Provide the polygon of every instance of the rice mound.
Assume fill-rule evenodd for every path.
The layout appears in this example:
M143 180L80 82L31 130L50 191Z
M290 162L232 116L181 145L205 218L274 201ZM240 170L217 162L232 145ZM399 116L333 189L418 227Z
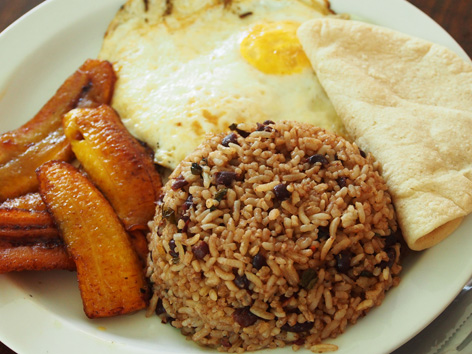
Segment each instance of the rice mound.
M150 238L150 252L148 272L154 291L151 309L199 344L216 348L221 351L239 352L290 345L295 349L303 347L319 352L336 350L336 345L324 343L326 338L334 338L372 308L381 304L388 289L398 284L400 245L394 208L391 199L374 158L343 138L310 125L293 122L266 122L260 125L232 125L233 132L209 137L174 170L163 190L164 194L158 204Z

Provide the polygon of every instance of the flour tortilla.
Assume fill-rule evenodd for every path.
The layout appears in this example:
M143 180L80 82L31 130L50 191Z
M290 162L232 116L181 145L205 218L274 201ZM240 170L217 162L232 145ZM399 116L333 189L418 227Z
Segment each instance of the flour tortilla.
M361 148L372 153L383 167L383 174L392 195L402 233L409 247L414 250L423 250L436 244L452 233L472 208L472 65L444 47L391 30L360 22L335 19L323 19L305 22L299 29L298 36L322 85L350 135Z

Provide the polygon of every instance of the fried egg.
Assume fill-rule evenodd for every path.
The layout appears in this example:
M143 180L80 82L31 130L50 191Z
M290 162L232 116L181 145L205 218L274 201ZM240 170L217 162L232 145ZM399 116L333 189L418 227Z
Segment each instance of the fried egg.
M112 62L118 77L112 104L131 133L154 149L156 163L172 169L201 142L207 133L225 131L234 123L292 120L310 123L342 134L343 127L315 74L295 34L300 24L310 19L330 15L329 8L324 0L301 1L287 0L194 1L130 0L124 5L108 28L99 57Z

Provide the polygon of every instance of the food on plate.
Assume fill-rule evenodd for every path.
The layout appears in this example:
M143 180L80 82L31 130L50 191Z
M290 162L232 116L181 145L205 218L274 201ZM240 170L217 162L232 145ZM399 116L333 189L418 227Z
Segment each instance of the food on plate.
M39 142L51 133L62 126L62 116L70 110L78 106L95 106L104 103L109 103L112 97L115 80L115 75L111 64L105 61L93 60L87 60L81 67L64 82L54 95L42 108L35 117L17 129L3 134L0 138L0 163L4 164L11 159L26 151L31 144Z
M45 138L41 138L17 158L15 157L0 168L9 171L12 180L0 176L10 190L16 187L24 174L29 179L32 172L37 186L36 166L61 156L50 152L60 149L67 151L67 161L76 157L80 165L110 200L123 224L130 233L125 235L128 240L126 245L118 243L116 250L108 249L104 256L118 257L135 253L134 258L142 271L145 266L148 251L146 237L147 223L152 219L161 184L159 176L152 161L152 152L145 148L127 132L113 109L99 102L109 102L113 88L110 84L115 76L106 71L113 68L107 62L87 61L60 89L51 101L70 96L77 87L69 83L71 79L84 78L83 68L94 63L90 69L93 74L93 82L82 89L83 97L75 106L92 108L76 108L63 115L64 131L62 125L56 128ZM31 193L5 200L0 206L0 273L27 270L76 269L75 263L66 250L60 233L39 193ZM127 296L137 296L133 292L141 283L135 284L130 294L113 294L123 297L124 308L110 308L96 309L88 303L95 300L85 284L87 277L80 275L88 316L100 317L133 311L144 304L132 298L128 300ZM93 278L95 287L98 281L104 286L120 277L120 270L116 267L114 277L109 278L107 274ZM75 225L77 233L84 232L84 225L71 217L67 222L63 220L62 225ZM74 254L80 264L88 256L96 260L93 253L83 256L87 249L83 247ZM113 245L114 239L103 242L98 239L93 241L96 249ZM25 131L36 130L39 135L45 126L33 124L34 118ZM140 288L139 296L145 300L147 295L145 286ZM29 169L29 174L11 172L23 169ZM114 267L114 262L95 265ZM66 203L58 208L64 211L70 205ZM97 219L88 219L90 229ZM102 232L101 225L94 232ZM97 307L108 305L98 302ZM11 168L13 161L17 168ZM26 138L19 133L18 138ZM115 214L113 222L118 220Z
M331 19L323 19L306 22L298 31L299 38L315 70L320 81L350 134L361 148L373 153L382 166L382 172L394 201L399 223L406 241L412 250L421 250L436 244L449 235L472 210L472 146L469 142L472 131L472 65L448 49L435 44L387 29L360 22Z
M0 258L0 273L4 272L28 270L75 269L75 265L70 266L72 261L65 251L62 239L51 216L47 211L39 193L33 193L13 199L10 199L0 204L0 246L2 254ZM145 267L148 251L146 238L144 230L134 230L129 233L131 244Z
M118 76L112 105L118 112L128 130L138 139L147 143L155 152L155 162L172 169L203 140L206 133L225 131L231 123L260 122L269 119L276 121L289 117L342 133L343 128L328 98L321 87L296 37L296 30L301 23L309 19L332 15L327 0L295 1L290 0L270 1L251 0L239 1L198 1L130 0L121 8L107 30L99 58L112 62Z
M59 236L52 219L46 209L46 207L39 194L40 193L30 193L13 199L8 199L0 204L0 240L6 241L27 242L53 239Z
M311 125L300 123L267 121L258 125L238 124L235 131L210 137L178 165L163 188L164 195L157 207L150 238L150 260L148 275L153 284L154 296L151 302L160 316L199 344L215 347L223 351L239 351L290 345L318 350L336 349L335 345L320 342L335 337L381 302L389 288L398 284L401 267L399 263L400 249L395 213L387 187L379 173L379 165L374 158L343 138Z
M326 0L265 2L259 0L187 2L129 0L120 10L107 30L100 57L108 61L90 60L74 73L31 121L0 138L0 272L47 269L76 269L86 316L94 319L133 312L145 308L150 294L142 266L148 261L147 273L154 289L150 308L197 343L228 352L290 346L318 351L336 350L336 345L326 343L382 302L387 291L400 282L400 234L390 191L399 213L399 222L412 249L430 247L451 232L471 209L469 146L458 152L454 141L464 141L470 129L471 67L441 47L373 26L335 19ZM174 169L159 201L161 181L148 150L128 133L128 129L154 150L155 163ZM145 234L158 204L149 239L150 255ZM451 133L451 120L461 128L460 139ZM80 170L65 162L77 158ZM35 192L39 181L43 204ZM341 136L355 137L358 146ZM110 61L119 75L115 91L115 74ZM204 140L208 132L219 133ZM299 122L285 121L290 116Z
M10 208L4 208L0 205L0 243L6 248L36 245L48 248L54 248L63 244L60 234L54 223L50 214L46 211ZM138 255L144 267L148 252L146 237L144 230L134 230L129 233L131 244ZM10 259L5 253L3 259L6 262L14 262L15 253L9 252ZM50 269L56 269L52 264Z
M61 160L70 161L73 157L68 141L64 137L62 125L62 116L70 110L76 107L91 107L110 102L114 87L115 77L113 69L110 63L97 60L88 60L72 75L68 78L53 96L32 119L16 130L5 133L0 136L0 201L36 191L38 186L35 171L42 163L51 160Z
M14 208L6 208L0 207L0 239L15 242L27 242L33 240L48 240L59 239L59 235L51 217L47 211L30 210Z
M46 137L38 142L33 144L24 152L0 166L0 201L10 198L14 198L32 192L37 191L38 185L35 170L44 163L51 160L59 160L70 161L74 158L69 143L67 140L61 127L51 133Z
M62 269L71 270L75 269L75 264L66 252L64 245L55 226L40 197L39 193L31 193L20 197L7 200L0 204L0 273L29 270L45 270Z
M145 230L141 230L137 229L138 230L133 230L129 232L130 240L134 249L138 256L142 264L143 268L145 268L147 263L148 251L148 244L146 236L150 229Z
M128 132L114 110L105 104L96 108L80 108L72 110L64 116L64 125L65 133L72 146L72 150L89 177L109 201L127 230L147 230L147 224L153 217L155 210L155 204L159 196L161 185L161 180L152 160L152 154L132 136Z
M15 243L4 241L0 239L0 274L15 271L36 270L34 271L59 269L66 270L75 270L75 264L67 253L63 243L48 242L40 241L28 244L18 245Z
M110 204L89 180L70 164L60 161L52 161L42 165L37 171L40 188L40 193L47 207L59 229L66 245L68 251L76 265L78 281L85 312L89 318L96 318L113 316L132 312L145 308L148 293L146 281L140 260L132 248L129 237Z
M30 193L14 198L6 200L0 204L0 209L18 209L40 211L45 211L46 207L44 203L41 198L40 194L36 192L37 193Z

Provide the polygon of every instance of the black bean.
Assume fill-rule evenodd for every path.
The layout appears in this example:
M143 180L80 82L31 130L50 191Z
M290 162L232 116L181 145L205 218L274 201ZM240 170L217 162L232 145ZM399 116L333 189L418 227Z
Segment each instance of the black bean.
M169 254L174 258L178 257L179 255L179 253L174 249L176 249L176 245L174 239L173 239L169 241L169 250L170 248Z
M276 197L279 201L283 201L288 199L291 197L291 193L288 190L286 185L282 183L277 185L276 185L273 190Z
M344 188L343 187L347 186L347 178L345 177L340 177L336 180L340 188Z
M181 189L183 187L189 184L182 175L179 175L174 181L171 186L172 189L175 190Z
M248 137L250 134L251 133L238 128L237 126L238 125L234 123L230 125L229 128L230 129L237 132L239 134L244 138Z
M373 277L373 274L371 272L364 270L362 271L361 272L359 276L364 277Z
M275 124L275 122L271 120L265 120L263 123L264 125Z
M192 251L196 259L203 260L206 255L210 253L208 244L204 241L200 241L200 242L193 246L192 247Z
M364 158L366 158L366 154L363 150L359 149L359 151L360 155Z
M221 143L223 146L228 147L230 143L231 143L239 145L237 140L237 136L235 133L231 133L227 135L222 139L222 143Z
M318 240L320 241L328 239L330 236L329 231L329 227L325 226L319 226L318 229Z
M259 253L255 255L252 260L252 265L255 269L259 270L260 269L264 266L267 265L265 257L260 253Z
M220 341L221 345L226 348L230 348L232 346L228 338L227 337L223 337Z
M386 252L388 257L388 261L383 261L379 263L379 267L382 269L387 268L387 267L391 268L395 262L396 258L396 252L394 248L393 247L389 247L391 248L386 249Z
M225 171L221 171L216 174L216 183L219 184L225 185L226 187L230 187L232 183L236 178L237 176L235 172Z
M257 126L256 131L264 131L269 132L273 131L273 128L264 124L258 123L257 122Z
M187 211L189 209L193 206L193 197L190 193L187 198L184 203L183 202L182 209L183 211Z
M184 225L180 231L184 233L186 233L188 231L188 227L190 223L190 217L187 215L185 215L180 219L184 221Z
M244 308L239 308L234 311L233 316L234 321L238 323L241 327L247 327L252 325L260 318L251 312L249 307L242 307Z
M244 181L245 177L245 172L243 172L239 174L236 174L235 180L238 181Z
M307 159L310 164L314 164L319 162L320 163L323 165L327 165L329 162L325 156L320 154L316 154L311 156Z
M399 232L398 230L395 232L393 232L385 238L385 246L383 247L387 248L393 246L398 242L399 238Z
M158 226L157 231L158 236L162 236L163 235L163 231L165 226L164 223L160 222Z
M305 322L303 323L296 323L295 325L291 326L287 324L287 323L282 326L281 329L288 332L293 332L298 333L310 331L313 327L314 326L314 322Z
M389 248L391 249L387 250L387 254L389 257L388 266L391 268L394 264L396 260L396 252L394 248Z
M350 265L351 257L350 253L344 252L335 255L336 263L336 267L339 272L343 273L347 273L350 268Z
M260 123L256 123L257 127L256 130L259 131L263 131L265 127L265 125Z
M234 284L239 288L248 290L249 288L250 282L247 278L246 275L243 274L242 276L237 275L234 280Z
M156 315L166 314L166 311L164 307L163 308L162 300L159 298L157 303L155 311Z
M303 337L299 337L298 339L293 342L293 344L300 346L303 346L306 340L307 339Z
M395 262L396 258L396 250L392 247L388 249L387 250L386 252L389 259L388 263L387 264L388 267L392 267Z
M193 162L191 166L191 173L194 175L201 175L203 170L201 166L197 163Z

